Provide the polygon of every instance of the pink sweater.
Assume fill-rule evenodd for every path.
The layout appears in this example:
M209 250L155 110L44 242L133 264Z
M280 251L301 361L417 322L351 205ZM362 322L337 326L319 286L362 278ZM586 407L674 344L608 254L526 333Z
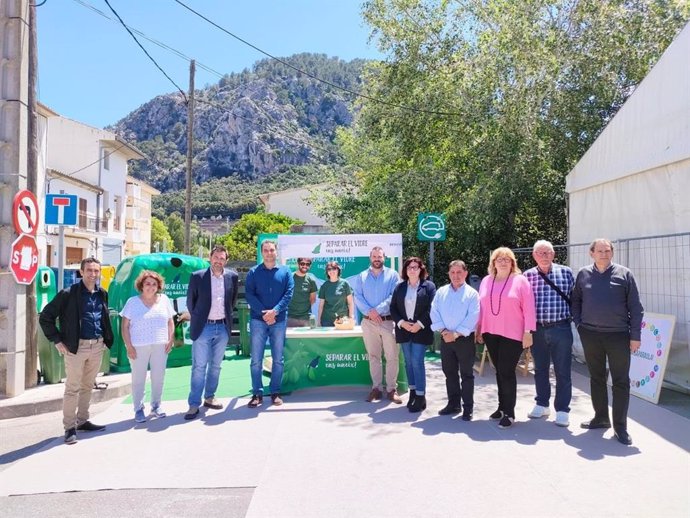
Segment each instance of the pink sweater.
M536 331L536 320L535 299L529 281L522 275L512 275L503 281L494 281L493 276L487 276L482 280L479 291L480 301L480 311L479 328L482 333L489 333L498 335L522 342L524 331Z

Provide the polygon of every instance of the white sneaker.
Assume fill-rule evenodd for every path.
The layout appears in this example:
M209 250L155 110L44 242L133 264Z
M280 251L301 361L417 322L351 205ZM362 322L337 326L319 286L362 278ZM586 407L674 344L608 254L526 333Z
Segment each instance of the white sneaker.
M559 411L556 414L555 424L558 426L564 427L568 427L569 425L569 412Z
M549 416L550 414L550 410L548 407L544 407L539 405L535 405L531 412L528 415L529 418L536 419Z

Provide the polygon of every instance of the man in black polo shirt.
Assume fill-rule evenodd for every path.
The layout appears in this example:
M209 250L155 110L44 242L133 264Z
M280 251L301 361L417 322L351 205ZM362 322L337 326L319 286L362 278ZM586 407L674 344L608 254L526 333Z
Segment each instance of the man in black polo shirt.
M641 344L641 324L643 317L643 310L635 280L630 270L613 262L613 245L608 239L596 239L590 246L590 255L595 263L582 268L578 273L572 295L572 315L582 342L586 361L590 373L591 399L595 414L592 420L580 424L584 429L610 428L612 423L609 419L606 365L608 361L612 382L612 416L615 435L619 442L629 445L633 442L627 431L627 416L630 386L629 374L631 355L639 349Z
M44 333L64 358L66 377L63 404L63 423L65 431L65 442L70 445L77 441L77 431L103 431L106 427L89 422L89 407L92 388L101 363L105 346L110 348L113 342L113 334L109 318L107 292L96 284L100 278L101 266L100 261L92 257L82 260L80 268L82 278L80 282L59 292L40 314L39 322Z

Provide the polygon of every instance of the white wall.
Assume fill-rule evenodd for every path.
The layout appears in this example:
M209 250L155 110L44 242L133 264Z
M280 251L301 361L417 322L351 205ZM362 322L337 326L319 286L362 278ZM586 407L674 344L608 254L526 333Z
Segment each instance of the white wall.
M327 225L327 222L313 213L306 200L310 195L309 189L295 189L287 191L268 194L268 200L266 204L266 212L275 214L280 213L293 218L302 220L308 225Z

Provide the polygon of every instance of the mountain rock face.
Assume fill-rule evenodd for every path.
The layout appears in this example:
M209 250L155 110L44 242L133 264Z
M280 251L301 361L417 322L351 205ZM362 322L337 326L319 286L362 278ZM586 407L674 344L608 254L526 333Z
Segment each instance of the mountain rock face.
M219 83L195 91L194 149L193 170L195 183L202 184L211 180L232 177L251 183L273 178L294 167L328 165L336 160L337 154L333 141L337 127L350 125L353 117L352 95L317 80L277 61L268 59L256 63L252 70L224 76ZM149 183L165 193L184 188L187 145L187 106L181 95L177 93L159 96L146 103L110 128L122 137L138 146L150 159L131 163L131 174ZM357 60L349 62L314 54L298 54L282 60L286 63L311 75L350 90L360 90L360 78L365 61Z

